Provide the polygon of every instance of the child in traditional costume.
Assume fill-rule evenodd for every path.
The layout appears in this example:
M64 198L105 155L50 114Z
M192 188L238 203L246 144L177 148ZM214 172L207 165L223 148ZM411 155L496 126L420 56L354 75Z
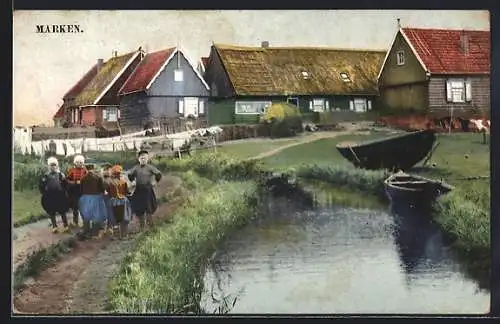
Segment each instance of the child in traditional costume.
M103 197L105 189L103 178L97 172L93 164L86 165L87 173L81 180L81 192L82 194L79 201L79 208L83 221L84 227L83 236L87 237L96 233L98 238L102 238L104 235L104 230L103 226L106 219L108 210Z
M134 193L131 200L132 210L137 217L139 218L141 230L143 230L146 222L148 223L148 226L152 226L152 214L157 210L157 202L155 192L154 192L152 179L154 175L156 183L160 181L162 177L162 173L157 168L150 164L148 164L149 160L149 156L147 151L141 150L138 154L139 165L133 167L128 174L129 180L136 181Z
M42 177L39 185L39 189L42 196L41 199L41 203L44 210L49 214L53 233L58 233L58 228L56 218L56 214L59 213L62 219L64 227L64 232L69 232L67 217L66 213L69 209L69 203L66 191L67 182L64 174L60 172L58 161L55 157L49 157L47 161L49 168L48 172Z
M129 191L128 185L126 180L121 177L123 169L120 165L116 165L112 167L111 174L112 179L109 184L108 188L108 192L110 197L110 203L112 207L113 213L113 217L115 221L119 226L119 237L122 238L126 236L127 234L128 225L132 217L132 212L130 204L128 197Z
M112 208L110 202L110 197L108 189L110 183L112 179L111 176L111 169L112 165L108 163L103 166L102 173L103 180L105 189L104 199L106 204L108 213L107 212L106 230L109 234L113 235L113 230L116 225L116 223L113 217L113 213Z
M78 227L79 219L79 200L81 196L81 187L80 183L82 179L86 174L87 170L84 166L85 158L81 155L76 155L74 158L74 163L75 167L68 169L67 173L68 189L68 193L70 201L70 205L73 213L73 225Z

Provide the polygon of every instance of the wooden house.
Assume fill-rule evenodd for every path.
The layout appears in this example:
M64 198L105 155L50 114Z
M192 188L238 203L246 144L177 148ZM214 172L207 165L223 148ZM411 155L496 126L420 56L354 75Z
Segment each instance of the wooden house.
M54 127L58 128L62 128L65 122L65 119L66 117L64 113L64 108L62 105L53 116Z
M260 115L274 102L288 102L298 107L302 113L333 111L340 113L345 112L349 113L364 112L371 110L378 95L377 78L386 51L351 49L321 48L311 47L269 47L268 42L263 42L261 47L249 47L214 44L211 49L204 76L211 88L212 101L209 105L208 116L209 124L256 123Z
M387 109L410 113L421 112L435 118L469 116L487 114L490 109L490 52L491 44L489 31L455 30L443 29L398 28L379 74L378 78L380 90L380 104Z
M156 125L170 119L184 119L189 117L196 118L205 116L206 108L209 95L209 87L196 67L180 48L170 48L164 50L148 53L119 90L121 115L120 123L124 131L142 130L147 125Z
M69 119L73 126L85 126L108 127L115 128L119 117L119 108L118 91L144 56L144 52L140 48L136 51L118 56L116 52L112 58L105 62L101 60L87 73L81 81L70 90L71 98L68 96L66 107L67 107Z

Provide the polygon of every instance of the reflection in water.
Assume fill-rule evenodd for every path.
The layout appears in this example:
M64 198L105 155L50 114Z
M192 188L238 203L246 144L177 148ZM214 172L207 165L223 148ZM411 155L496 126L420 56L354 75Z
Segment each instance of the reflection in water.
M477 284L464 276L460 267L438 229L422 216L403 212L331 207L319 207L314 210L295 209L281 199L271 203L256 221L228 237L214 256L211 269L206 272L205 282L207 293L203 296L202 305L209 311L215 307L209 293L213 287L215 295L238 296L231 313L486 313L489 309L489 293L477 289Z

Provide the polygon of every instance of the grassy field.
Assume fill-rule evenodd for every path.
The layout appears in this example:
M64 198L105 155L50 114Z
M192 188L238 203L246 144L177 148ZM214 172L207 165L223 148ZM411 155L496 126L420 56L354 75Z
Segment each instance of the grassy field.
M227 155L236 157L242 159L253 157L265 152L270 151L298 140L295 138L286 138L284 139L265 139L257 141L249 141L229 143L223 145L217 149L217 151Z
M36 190L24 190L22 191L13 191L13 201L12 212L13 222L14 226L17 226L30 223L46 217L41 205L41 197L40 193Z

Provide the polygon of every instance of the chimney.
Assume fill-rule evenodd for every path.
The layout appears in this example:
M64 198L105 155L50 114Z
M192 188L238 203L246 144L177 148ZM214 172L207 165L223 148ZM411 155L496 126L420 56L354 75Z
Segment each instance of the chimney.
M261 43L261 47L264 48L268 48L269 46L269 41L262 41Z
M104 60L102 59L97 59L97 72L99 72L103 64Z
M117 50L113 50L113 57L117 57L118 55L117 54Z
M465 55L469 54L469 36L464 33L463 32L460 36L460 44L462 52Z
M401 27L400 18L397 18L397 28L400 29Z

